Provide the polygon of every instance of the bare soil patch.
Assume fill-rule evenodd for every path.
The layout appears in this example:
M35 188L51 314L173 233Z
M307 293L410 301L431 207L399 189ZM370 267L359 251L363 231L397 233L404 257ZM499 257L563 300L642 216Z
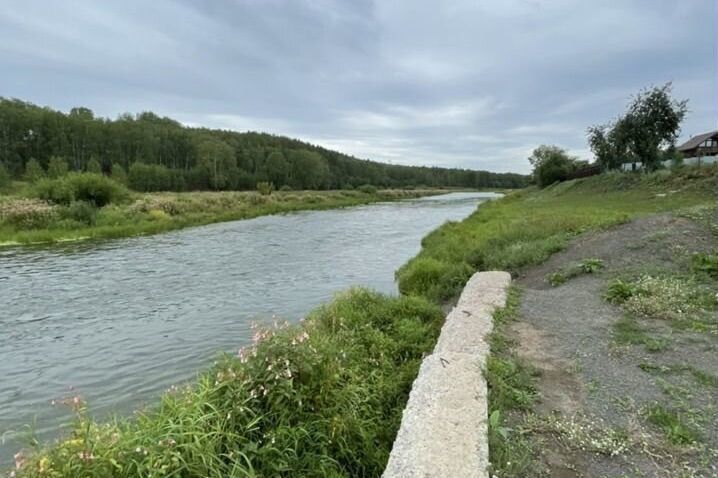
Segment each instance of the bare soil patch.
M648 343L617 343L617 328L626 318L626 310L607 301L604 296L608 282L616 277L640 274L672 274L678 276L690 271L691 253L716 251L717 243L709 225L670 215L655 215L630 222L608 230L582 236L540 266L529 269L516 282L523 291L521 303L521 320L513 325L509 333L516 343L516 354L538 371L539 402L519 426L525 427L540 451L538 470L547 470L551 477L718 477L718 383L714 381L718 371L718 336L713 328L677 327L671 321L633 317L631 322ZM601 259L604 269L590 274L581 274L555 288L546 280L549 274L572 266L587 258ZM718 294L718 284L713 283L714 292Z

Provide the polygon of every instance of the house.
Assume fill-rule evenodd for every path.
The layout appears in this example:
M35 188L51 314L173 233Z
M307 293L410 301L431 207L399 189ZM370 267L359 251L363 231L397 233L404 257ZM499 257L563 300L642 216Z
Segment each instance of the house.
M714 131L694 136L682 145L677 148L686 158L702 157L709 156L718 156L718 131Z

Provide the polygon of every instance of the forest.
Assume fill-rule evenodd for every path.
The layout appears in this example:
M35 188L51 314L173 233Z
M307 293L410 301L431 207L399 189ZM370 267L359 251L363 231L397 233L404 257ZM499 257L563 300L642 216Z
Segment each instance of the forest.
M519 174L444 168L395 165L361 159L294 139L258 132L244 132L188 127L172 119L149 112L121 115L115 120L96 116L89 108L77 107L66 113L19 100L0 97L0 168L16 180L43 173L58 163L72 171L95 171L112 176L139 191L244 190L254 189L259 182L270 182L278 189L349 189L366 184L382 187L411 187L518 188L526 186L529 177Z

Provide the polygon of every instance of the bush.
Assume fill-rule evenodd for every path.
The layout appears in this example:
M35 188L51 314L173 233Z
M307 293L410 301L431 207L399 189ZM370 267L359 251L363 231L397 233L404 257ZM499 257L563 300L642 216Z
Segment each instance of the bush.
M262 195L266 196L271 194L274 190L274 185L272 182L268 182L264 181L266 182L259 182L256 184L256 188L258 192Z
M281 186L279 190L280 191L286 192L294 190L291 187L291 186L284 184L286 185Z
M20 199L16 200L0 203L0 221L13 226L19 229L33 229L46 227L56 218L56 208L45 201L41 201L36 199Z
M35 182L45 177L46 175L44 170L38 160L32 157L25 166L25 179L30 182Z
M64 176L68 173L68 164L62 157L52 156L49 161L48 166L48 177L54 179Z
M127 174L125 170L121 165L117 163L113 163L111 169L111 178L116 181L122 184L127 184L128 180Z
M97 208L91 203L84 201L75 201L61 211L61 216L65 219L69 219L87 225L95 225L97 214Z
M369 184L365 184L355 188L361 192L368 194L376 194L377 190L378 189L374 186Z
M129 193L125 187L109 178L102 175L91 173L70 173L64 177L56 179L45 179L38 182L33 189L34 196L58 204L69 205L75 201L85 201L93 204L97 207L102 207L112 202L121 201L128 197Z
M175 190L177 191L185 189L186 182L184 177L180 171L171 170L164 166L153 164L147 164L140 162L134 162L129 170L128 177L128 185L133 189L137 191L148 192L166 191Z
M102 168L100 162L95 158L91 158L88 162L86 166L86 170L88 173L101 174L102 174Z

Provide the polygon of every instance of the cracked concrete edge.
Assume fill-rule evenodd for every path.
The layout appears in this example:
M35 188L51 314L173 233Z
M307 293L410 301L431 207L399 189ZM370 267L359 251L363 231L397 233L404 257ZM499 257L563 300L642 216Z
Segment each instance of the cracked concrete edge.
M487 338L493 327L492 315L495 309L505 306L510 278L508 273L499 271L477 272L467 283L456 306L447 316L434 352L424 359L412 388L390 456L387 466L382 476L386 478L444 478L449 477L488 478L488 418L487 387L483 372L489 349Z

